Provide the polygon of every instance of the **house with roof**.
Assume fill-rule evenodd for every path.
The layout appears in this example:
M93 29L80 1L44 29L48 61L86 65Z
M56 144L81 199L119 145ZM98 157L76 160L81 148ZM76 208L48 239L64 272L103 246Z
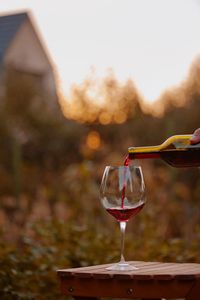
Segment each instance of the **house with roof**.
M49 102L49 106L55 107L59 104L57 103L56 83L52 63L37 30L30 14L31 13L23 12L0 16L0 97L5 92L4 77L5 71L9 69L13 70L19 73L28 74L38 81L40 87L46 94Z

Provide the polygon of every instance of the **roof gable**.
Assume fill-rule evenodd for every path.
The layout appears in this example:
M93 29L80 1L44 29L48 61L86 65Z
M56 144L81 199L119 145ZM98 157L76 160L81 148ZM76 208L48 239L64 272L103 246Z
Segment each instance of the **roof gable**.
M0 19L0 62L2 61L5 53L15 35L22 24L28 17L28 14L26 13L20 13L16 14L1 16Z

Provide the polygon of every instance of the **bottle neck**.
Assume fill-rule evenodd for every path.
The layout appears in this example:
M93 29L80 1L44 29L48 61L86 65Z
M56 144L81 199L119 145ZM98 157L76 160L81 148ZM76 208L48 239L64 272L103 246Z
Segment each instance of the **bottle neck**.
M152 158L156 158L160 157L160 146L151 146L147 147L130 147L128 150L130 160L131 159L139 159Z

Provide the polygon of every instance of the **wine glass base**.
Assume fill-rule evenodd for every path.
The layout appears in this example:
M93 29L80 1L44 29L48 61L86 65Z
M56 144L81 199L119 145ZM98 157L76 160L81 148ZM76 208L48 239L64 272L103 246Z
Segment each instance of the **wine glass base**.
M106 268L107 270L120 271L127 271L138 270L138 268L125 262L121 263L121 262L118 263L113 265Z

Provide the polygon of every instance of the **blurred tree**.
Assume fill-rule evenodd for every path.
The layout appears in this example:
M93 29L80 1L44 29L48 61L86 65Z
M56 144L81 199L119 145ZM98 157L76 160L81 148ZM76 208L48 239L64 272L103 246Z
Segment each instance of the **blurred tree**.
M56 109L48 105L48 102L40 86L40 78L10 69L6 73L4 81L5 91L0 100L0 112L1 118L0 122L1 140L1 147L0 147L2 167L5 173L12 174L13 183L13 187L10 187L10 192L12 191L16 197L30 185L25 182L29 179L24 173L26 169L24 164L27 162L29 166L40 165L45 169L51 169L56 170L63 169L68 162L76 161L81 158L80 145L80 141L84 131L85 127L73 121L66 120L63 115L58 103Z

